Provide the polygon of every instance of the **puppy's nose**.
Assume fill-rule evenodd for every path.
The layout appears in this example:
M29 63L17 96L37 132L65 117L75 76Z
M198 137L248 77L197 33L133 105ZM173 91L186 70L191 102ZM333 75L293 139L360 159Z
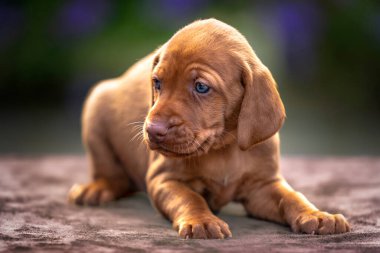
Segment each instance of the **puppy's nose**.
M148 122L146 128L146 132L147 130L149 140L153 142L161 142L164 140L169 128L168 124L164 122L160 121L155 121L157 122Z

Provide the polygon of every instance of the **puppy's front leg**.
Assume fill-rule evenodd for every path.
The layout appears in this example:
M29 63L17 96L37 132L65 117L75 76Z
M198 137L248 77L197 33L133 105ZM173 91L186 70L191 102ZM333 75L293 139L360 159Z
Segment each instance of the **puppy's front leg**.
M300 232L312 234L329 234L344 233L350 231L350 226L342 214L330 214L319 210L305 198L303 194L294 191L287 183L284 179L278 179L267 182L261 182L261 184L256 186L248 195L244 205L249 214L257 217L282 223L286 223L289 224L294 232Z
M147 182L148 192L154 204L163 215L173 222L173 228L178 231L179 235L183 238L206 239L220 239L232 236L227 224L212 213L203 197L186 186L183 182L172 179L164 173L150 177L148 176Z

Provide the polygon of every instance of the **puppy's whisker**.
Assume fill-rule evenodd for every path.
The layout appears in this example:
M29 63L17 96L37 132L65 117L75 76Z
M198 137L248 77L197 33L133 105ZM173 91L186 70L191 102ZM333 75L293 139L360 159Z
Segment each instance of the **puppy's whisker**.
M138 132L131 138L129 142L132 142L137 139L137 141L138 139L140 143L140 139L139 138L143 137L143 133L144 132L140 131Z
M144 127L144 125L142 124L138 125L134 125L128 126L132 129L138 129L142 130Z
M144 121L134 121L136 122L132 122L126 125L129 125L127 126L132 125L137 125L135 124L140 125L140 124L143 125L144 123Z
M133 134L131 135L134 135L139 134L143 132L142 129L135 129L129 133Z
M197 141L199 148L202 149L203 152L205 152L203 145L201 144ZM206 139L206 141L207 141L207 140Z
M143 123L141 124L128 125L126 126L137 127L143 127Z
M143 143L144 139L144 136L142 132L138 137L138 141L142 143Z
M136 134L136 133L144 131L143 130L143 125L135 125L131 127L127 125L126 125L122 128L127 129L129 130L126 130L132 133L132 134Z

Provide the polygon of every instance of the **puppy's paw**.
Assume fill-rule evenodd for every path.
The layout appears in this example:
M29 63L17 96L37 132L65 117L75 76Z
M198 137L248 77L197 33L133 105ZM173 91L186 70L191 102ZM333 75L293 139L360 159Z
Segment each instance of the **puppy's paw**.
M331 214L326 212L316 211L311 212L307 212L301 213L291 225L292 231L297 232L311 234L318 234L322 235L331 234L345 233L350 231L351 229L349 224L343 215L339 214Z
M207 215L195 217L190 216L181 218L175 223L175 227L178 232L180 237L187 239L191 238L194 239L221 239L225 238L232 237L228 224L223 221L217 217L211 214L207 214Z
M68 199L69 203L80 205L89 205L94 206L103 204L107 203L116 199L115 195L111 188L102 180L98 180L85 185L74 184L69 191L68 195Z

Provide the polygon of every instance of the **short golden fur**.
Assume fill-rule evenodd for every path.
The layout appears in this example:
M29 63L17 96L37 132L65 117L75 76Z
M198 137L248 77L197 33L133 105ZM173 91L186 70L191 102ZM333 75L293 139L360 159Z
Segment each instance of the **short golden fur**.
M325 234L343 233L351 229L342 214L331 214L320 211L300 193L293 190L279 173L279 132L285 117L285 111L271 73L260 61L246 40L236 29L215 19L209 19L194 22L180 30L163 46L134 65L120 77L100 83L92 91L86 101L83 113L83 139L91 164L93 181L86 185L74 185L69 194L69 200L77 204L97 205L120 198L129 193L146 190L153 203L162 214L173 222L173 226L182 238L223 238L231 236L228 225L213 213L231 201L241 202L249 215L289 225L294 232ZM146 133L153 124L165 124L165 130L159 141ZM197 82L209 85L210 91L204 95L194 91ZM145 143L135 133L142 130ZM161 83L155 88L156 80Z

